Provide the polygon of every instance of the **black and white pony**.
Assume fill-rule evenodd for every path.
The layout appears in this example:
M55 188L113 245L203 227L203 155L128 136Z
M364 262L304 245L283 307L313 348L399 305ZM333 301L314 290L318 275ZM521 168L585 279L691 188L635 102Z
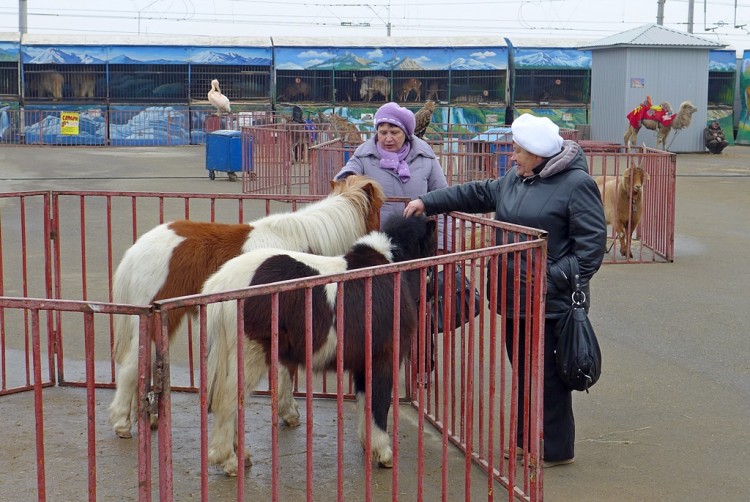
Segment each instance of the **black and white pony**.
M112 289L113 303L147 305L159 299L180 297L199 293L203 283L227 261L236 256L260 248L272 247L331 256L336 256L347 251L357 239L380 227L380 210L386 197L379 183L365 176L352 176L331 183L331 191L327 197L293 212L272 214L249 223L229 224L180 220L159 225L142 235L125 253L115 272ZM123 438L131 438L132 419L137 410L138 346L139 329L137 316L116 316L114 320L114 358L120 365L115 396L109 408L111 424L117 435ZM173 339L184 318L191 312L187 309L175 309L168 313L169 339ZM281 416L287 424L297 425L299 416L295 409L289 409L289 415ZM282 380L291 387L291 378L282 372Z
M278 249L259 249L232 259L206 281L202 293L213 293L280 281L296 279L427 257L435 254L437 242L436 221L420 217L404 218L399 215L388 220L381 230L362 236L344 256L327 257ZM394 277L389 274L372 277L372 304L365 304L364 280L346 281L344 300L344 345L343 366L353 377L359 412L359 436L362 447L366 446L364 397L366 373L364 311L369 308L372 313L372 456L383 467L393 467L391 443L387 430L387 419L391 403L392 381L394 302ZM220 465L229 476L237 475L237 301L228 301L207 306L208 349L207 364L208 407L215 417L208 455L210 464ZM258 296L246 299L244 306L244 360L245 392L252 392L262 377L267 375L271 358L271 296ZM313 371L336 368L336 299L337 283L314 287L312 293ZM279 294L279 367L294 368L305 363L305 318L304 289ZM401 274L399 353L402 361L406 358L418 328L419 270ZM279 414L283 417L290 406L296 407L290 388L279 388ZM250 464L247 449L245 463Z

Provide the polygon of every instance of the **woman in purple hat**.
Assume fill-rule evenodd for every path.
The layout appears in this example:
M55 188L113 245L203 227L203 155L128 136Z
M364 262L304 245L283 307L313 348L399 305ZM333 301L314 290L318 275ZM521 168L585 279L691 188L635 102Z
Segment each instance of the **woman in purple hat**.
M339 180L351 174L362 174L374 178L383 186L384 192L388 197L405 197L413 199L430 191L446 187L447 183L444 173L431 147L424 141L414 135L416 121L414 113L394 102L389 102L380 107L376 112L374 120L376 134L358 147L347 163L333 179ZM386 202L381 209L381 222L385 221L393 214L402 214L405 203L395 202ZM442 231L438 245L443 246Z

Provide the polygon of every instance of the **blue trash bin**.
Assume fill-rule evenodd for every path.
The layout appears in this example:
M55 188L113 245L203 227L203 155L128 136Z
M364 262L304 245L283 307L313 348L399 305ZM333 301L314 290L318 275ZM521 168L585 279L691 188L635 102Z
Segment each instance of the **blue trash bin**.
M236 172L242 171L242 139L240 131L230 130L218 130L210 133L207 138L206 147L206 168L208 171L208 175L211 180L215 179L215 175L216 171L227 172L229 180L233 181L237 179Z
M497 158L497 171L498 177L502 177L511 166L510 154L512 151L512 131L510 127L495 127L489 129L482 133L472 138L473 141L490 142L489 149L490 153L498 153Z

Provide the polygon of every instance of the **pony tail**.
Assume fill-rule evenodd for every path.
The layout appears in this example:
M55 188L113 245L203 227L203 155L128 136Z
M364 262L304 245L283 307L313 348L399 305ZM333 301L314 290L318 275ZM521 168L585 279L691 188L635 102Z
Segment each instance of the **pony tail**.
M114 340L113 355L116 362L121 365L133 342L132 339L138 336L139 331L138 326L138 317L129 315L115 315L113 320L114 326ZM122 271L123 267L122 265L117 268L113 279L112 292L112 302L118 304L126 304L130 303L128 294L129 290L129 280L127 280L128 274Z

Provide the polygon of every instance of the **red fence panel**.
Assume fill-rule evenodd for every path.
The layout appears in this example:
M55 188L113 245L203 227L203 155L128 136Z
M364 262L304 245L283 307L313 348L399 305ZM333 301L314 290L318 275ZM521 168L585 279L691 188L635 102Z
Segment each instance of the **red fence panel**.
M436 337L435 370L428 371L427 340L432 329L427 304L421 303L420 337L393 388L400 406L393 407L394 470L363 466L363 453L356 440L357 421L351 419L352 382L339 370L319 375L300 371L294 382L295 397L305 400L305 415L310 417L305 433L279 428L268 408L252 406L244 417L256 461L250 477L240 477L237 482L214 478L207 461L209 415L205 406L206 304L219 298L194 297L165 301L161 306L113 305L110 292L114 268L127 248L144 232L163 222L179 218L231 222L246 221L320 199L315 196L236 195L73 191L69 192L4 194L0 231L2 257L0 311L3 320L2 373L21 374L20 384L5 382L0 398L5 418L0 434L15 441L18 453L12 463L13 472L37 470L36 480L1 473L12 491L37 494L37 500L138 498L142 500L181 500L200 491L202 499L242 499L243 492L272 499L335 497L338 501L360 496L363 483L371 500L404 498L486 500L507 499L506 487L520 499L541 501L541 386L541 367L535 364L526 375L515 375L505 358L497 312L503 293L493 279L488 282L484 271L502 269L508 255L526 256L535 281L544 281L545 251L543 233L457 213L444 218L454 235L452 252L414 265L396 265L381 269L382 273L435 266L447 269L446 283L451 287L453 263L460 263L481 296L481 311L465 325ZM115 379L115 365L112 359L112 319L119 314L140 316L140 337L137 441L117 439L106 419ZM161 336L152 362L149 326L162 324L166 313L182 301L199 305L197 321L186 323L171 346ZM528 455L521 461L504 461L502 452L509 442L508 430L521 406L526 407L531 440ZM538 315L528 335L539 341L543 308L541 283L535 283L534 295L522 300ZM265 383L257 395L246 400L278 408L278 397ZM511 390L520 377L527 379L531 397L518 403ZM158 410L159 418L157 443L152 444L148 417ZM312 286L311 283L266 286L268 291ZM320 278L324 282L352 280L350 276ZM526 242L504 245L521 234ZM237 298L260 293L247 290L235 294ZM151 363L155 364L153 385L149 383ZM17 372L16 361L26 361Z
M641 206L642 216L637 226L633 218L623 217L627 225L624 235L632 235L630 242L631 257L626 253L627 243L623 246L618 238L616 229L611 225L604 263L633 263L670 262L674 260L674 239L676 187L676 155L672 153L648 148L634 148L629 151L600 148L585 151L591 175L603 182L614 184L612 194L620 194L615 197L603 196L605 207L611 206L613 211L624 210L627 216L627 208L631 208L631 213ZM628 167L643 169L648 176L638 194L626 189L630 182L625 180Z

